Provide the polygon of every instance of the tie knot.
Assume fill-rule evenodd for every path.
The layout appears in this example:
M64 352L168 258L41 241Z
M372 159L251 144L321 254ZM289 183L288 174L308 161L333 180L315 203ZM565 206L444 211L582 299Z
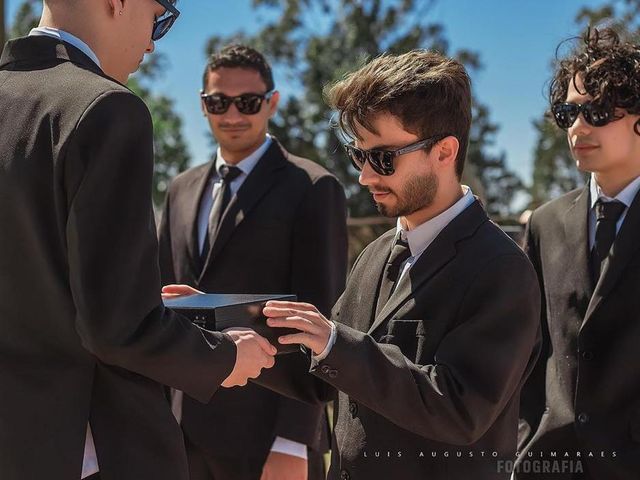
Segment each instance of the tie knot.
M223 164L219 168L219 174L222 180L228 182L232 181L239 176L243 172L236 166Z
M617 222L620 217L626 208L625 204L621 202L616 200L609 202L605 202L600 199L595 203L595 210L597 221L608 221Z
M398 236L392 248L388 263L392 265L399 265L406 260L411 256L411 254L408 242L402 239L401 236Z

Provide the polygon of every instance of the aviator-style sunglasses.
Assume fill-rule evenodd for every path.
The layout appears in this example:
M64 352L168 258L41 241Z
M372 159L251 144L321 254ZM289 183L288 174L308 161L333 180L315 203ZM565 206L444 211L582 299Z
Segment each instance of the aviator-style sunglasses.
M554 104L551 109L556 123L560 128L566 130L572 126L576 120L578 116L582 113L584 120L589 124L595 127L602 127L615 120L620 119L614 113L613 109L605 107L596 103L588 102L582 104L565 102Z
M156 41L162 38L170 29L177 19L180 13L175 7L176 0L155 0L166 9L163 15L155 19L152 34L152 40Z
M365 163L368 162L376 173L383 176L388 176L394 174L395 170L394 165L394 159L399 156L419 150L423 149L430 150L436 143L449 135L436 135L416 142L401 148L394 150L381 150L377 149L367 150L363 150L356 147L352 144L345 144L344 147L354 167L360 172L363 168Z
M221 115L227 112L231 104L234 104L240 113L248 115L252 115L256 114L260 111L263 100L269 101L275 92L275 89L262 94L250 93L246 93L238 96L232 97L219 93L206 94L202 92L201 97L205 105L207 111L211 114Z

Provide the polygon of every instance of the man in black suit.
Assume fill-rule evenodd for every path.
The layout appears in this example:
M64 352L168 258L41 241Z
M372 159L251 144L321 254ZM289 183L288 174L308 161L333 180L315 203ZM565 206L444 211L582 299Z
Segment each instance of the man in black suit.
M558 127L566 130L569 147L579 169L591 173L588 184L546 204L532 213L526 237L526 249L537 271L543 295L542 310L543 350L538 364L523 390L521 435L522 451L516 470L516 479L597 479L618 480L637 479L640 474L640 366L638 359L640 292L640 121L640 46L620 42L612 30L593 30L584 37L584 42L576 53L558 63L550 90L551 109ZM543 470L546 462L547 467L560 463L556 471Z
M8 42L0 58L0 304L0 478L9 480L101 478L105 480L187 480L187 462L181 433L166 403L162 383L178 387L201 401L208 401L221 383L229 387L243 384L274 362L275 347L250 331L223 334L204 331L162 307L157 242L151 200L153 158L151 117L143 102L122 84L179 14L169 0L45 0L41 24L29 36Z
M427 51L413 51L400 56L382 56L348 76L329 91L329 102L338 112L343 132L355 140L345 148L383 216L398 217L398 226L371 243L356 261L344 292L327 319L313 304L270 301L264 311L273 327L294 327L301 332L280 337L281 344L302 343L312 352L312 375L305 385L295 370L272 369L259 382L302 399L328 399L338 390L329 479L506 479L508 463L515 458L520 388L537 355L539 291L534 270L522 251L491 221L468 187L460 184L469 135L471 116L470 81L461 63ZM289 374L298 381L286 381Z
M203 79L202 108L219 147L212 160L179 175L170 186L160 230L160 261L163 282L187 284L205 291L220 293L292 293L302 300L316 303L321 311L328 313L345 286L347 260L346 207L344 192L336 178L316 163L290 154L267 132L269 120L276 112L279 96L275 89L270 66L259 52L243 45L229 45L210 57ZM218 392L207 406L185 396L174 394L174 410L181 412L193 480L301 480L309 477L315 479L323 478L322 452L328 449L327 434L321 449L320 435L327 425L323 407L293 400L254 384Z

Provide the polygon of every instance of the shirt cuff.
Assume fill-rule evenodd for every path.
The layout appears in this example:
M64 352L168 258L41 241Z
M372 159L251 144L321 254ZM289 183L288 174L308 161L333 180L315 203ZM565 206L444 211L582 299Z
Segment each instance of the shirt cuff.
M326 346L324 350L320 354L311 356L311 369L315 368L318 364L328 356L336 340L336 335L337 335L335 323L331 322L331 332Z
M287 455L293 456L307 460L307 445L281 437L277 436L275 439L271 449L272 452L276 452Z

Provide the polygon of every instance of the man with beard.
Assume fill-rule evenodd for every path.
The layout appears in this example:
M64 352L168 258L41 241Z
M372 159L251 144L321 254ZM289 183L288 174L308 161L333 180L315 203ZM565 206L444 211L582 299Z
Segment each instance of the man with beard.
M381 56L337 83L328 91L329 104L339 112L341 130L354 141L345 146L355 168L360 171L360 183L370 190L381 214L398 218L397 226L370 244L357 259L344 292L327 320L311 303L269 302L264 310L270 326L295 328L301 332L279 337L282 344L301 343L312 352L312 373L304 384L295 371L276 368L258 382L306 400L331 399L337 393L330 479L507 479L506 464L515 457L520 389L538 354L539 285L534 270L524 253L491 221L468 187L460 184L468 144L471 115L470 81L464 67L457 61L426 51L414 51L398 56Z

